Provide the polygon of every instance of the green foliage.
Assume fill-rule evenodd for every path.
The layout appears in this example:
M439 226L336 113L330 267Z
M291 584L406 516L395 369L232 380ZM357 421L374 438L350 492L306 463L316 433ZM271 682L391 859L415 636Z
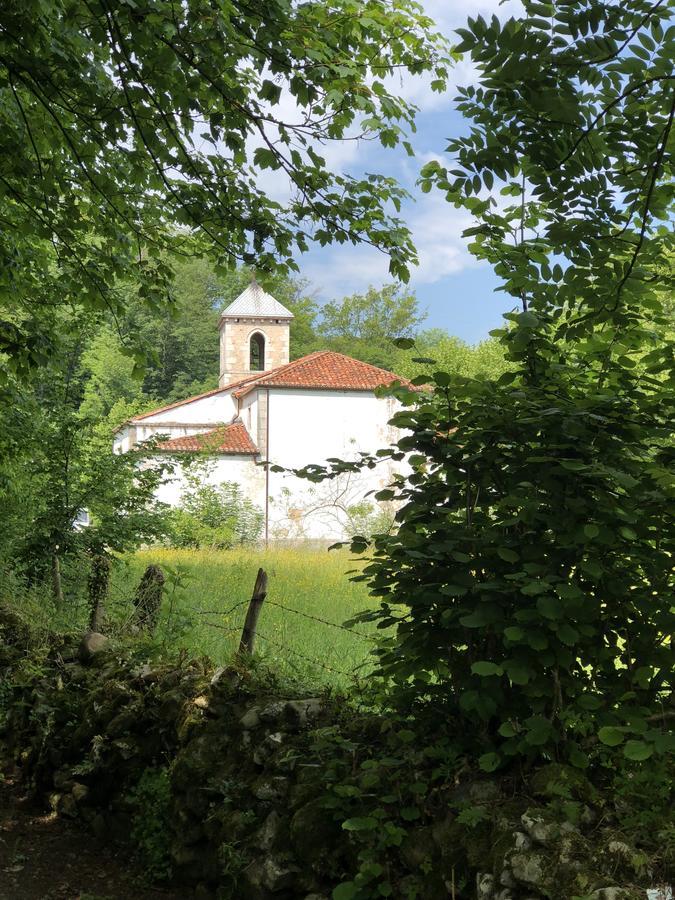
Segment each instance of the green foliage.
M131 840L146 871L149 880L156 881L169 880L172 871L170 853L171 827L171 786L168 768L157 768L144 771L134 789L130 791L127 798L132 810L132 821Z
M398 285L388 284L378 290L370 286L365 294L347 297L342 300L328 303L321 308L321 318L318 328L318 335L323 346L385 368L392 369L398 355L393 345L393 339L416 334L426 315L419 310L418 302L414 294L402 291Z
M558 757L584 768L591 758L609 763L618 753L635 765L673 750L675 739L662 710L671 689L675 536L672 423L675 407L675 362L670 323L660 303L672 283L672 128L675 111L671 66L675 35L664 6L640 2L622 6L577 0L560 5L526 2L521 18L487 23L479 16L460 31L461 47L478 65L481 85L460 90L459 108L473 124L466 136L450 142L453 169L434 161L422 171L423 189L441 188L448 200L474 214L472 252L492 263L505 291L520 308L497 333L507 370L484 381L437 369L415 380L433 392L397 391L406 407L392 422L409 432L388 455L411 462L413 474L392 488L400 506L397 533L375 537L363 577L382 602L380 610L361 618L396 627L396 639L379 648L380 671L394 683L398 702L461 722L459 733L487 772L516 758ZM348 466L337 465L327 472L315 467L304 473L313 478L335 475ZM364 552L368 542L357 538L352 549Z
M666 871L671 871L675 865L675 823L673 819L670 798L675 790L675 757L670 757L650 761L646 766L620 765L614 775L611 787L623 833L637 848L642 848L655 838L652 845L657 847L661 863Z
M59 340L60 354L39 370L33 370L22 380L7 380L3 393L13 401L0 410L0 418L6 451L1 466L0 492L6 516L0 529L0 545L5 559L21 560L31 578L44 574L52 559L99 552L124 551L164 533L163 508L154 501L154 490L168 468L166 464L144 469L137 468L137 455L112 453L112 437L119 424L139 407L117 397L120 383L130 385L124 367L106 369L106 358L98 358L96 365L86 347L100 346L106 332L101 330L101 317L82 316L74 319L65 315ZM89 510L91 527L78 530L74 526L79 510Z
M404 276L414 253L407 229L384 211L390 201L397 209L404 193L391 177L352 177L331 171L315 147L343 137L354 125L386 146L396 146L413 123L415 107L389 90L389 76L395 72L434 73L437 88L443 87L447 69L447 49L415 2L402 0L393 6L373 0L298 5L271 0L259 8L240 3L156 0L149 12L133 2L113 5L72 0L5 4L0 15L0 208L4 227L0 244L0 296L3 306L0 350L15 369L44 360L52 351L54 311L71 306L121 313L126 303L120 283L131 276L140 283L139 295L157 308L166 302L170 254L210 253L224 269L242 261L268 268L296 269L295 252L305 250L311 238L322 244L366 241L390 254L391 273ZM269 168L288 183L291 198L284 209L267 195L262 177ZM300 114L287 117L288 104Z
M508 370L508 364L503 346L494 338L487 339L474 346L469 345L457 338L449 335L441 329L429 329L416 335L413 346L408 352L398 352L394 367L397 374L410 378L423 374L431 374L439 370L471 378L487 378L496 379Z
M208 462L191 466L186 477L187 486L183 492L179 506L168 513L169 541L176 548L220 550L256 542L260 537L265 515L255 504L246 497L241 487L232 481L215 484L208 482L209 466Z
M398 532L376 538L363 576L383 604L380 612L367 617L398 624L396 645L380 650L381 669L398 684L402 694L449 708L467 722L465 732L492 749L480 759L488 771L512 755L536 755L556 745L576 764L584 764L585 738L595 732L606 746L622 745L627 758L637 760L672 749L672 739L651 716L668 686L671 651L665 638L674 628L669 599L672 591L673 513L672 450L664 444L669 416L662 393L621 364L618 371L603 358L596 363L584 348L566 348L564 362L550 323L529 313L512 316L515 327L504 335L514 362L520 359L522 367L493 382L468 380L442 373L434 376L435 394L396 416L394 422L413 431L399 442L399 452L411 453L416 472L399 488ZM632 352L618 336L613 339L617 354ZM526 327L531 335L523 351L518 348Z

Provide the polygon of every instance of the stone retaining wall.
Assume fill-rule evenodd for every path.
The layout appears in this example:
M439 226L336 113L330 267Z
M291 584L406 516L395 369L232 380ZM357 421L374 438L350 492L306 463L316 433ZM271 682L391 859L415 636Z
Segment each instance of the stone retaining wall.
M5 749L21 765L26 782L60 814L82 818L100 838L139 841L138 804L134 792L147 771L166 771L169 803L156 844L169 847L173 879L191 887L197 896L259 900L327 900L337 885L348 883L336 896L358 899L378 896L377 883L389 884L389 897L467 900L569 900L573 897L613 900L644 897L638 853L602 824L589 784L564 766L540 770L524 796L515 796L513 781L485 780L440 784L420 799L420 813L413 821L385 786L364 790L363 758L391 753L391 729L385 717L361 715L331 696L284 696L279 686L230 670L215 670L208 662L184 659L166 666L143 662L130 651L104 650L83 666L69 645L55 646L41 665L28 672L23 657L5 652L5 690L9 711L2 730ZM388 828L394 818L398 839L378 844L380 834L342 828L346 816L370 815L378 803L386 812ZM562 820L545 805L564 780L578 815L575 822ZM382 845L383 875L348 886L363 865L363 852ZM397 785L419 780L422 754L400 762ZM473 826L458 811L478 810Z

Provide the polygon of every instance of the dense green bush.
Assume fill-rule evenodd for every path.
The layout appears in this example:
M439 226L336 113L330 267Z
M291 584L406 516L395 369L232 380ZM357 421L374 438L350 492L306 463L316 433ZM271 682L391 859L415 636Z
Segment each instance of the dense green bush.
M228 549L237 545L254 543L260 537L264 520L263 512L245 495L240 486L233 482L225 482L215 485L204 480L204 468L199 466L198 471L191 471L187 476L188 486L181 497L181 506L168 513L169 527L169 542L173 547L197 549Z
M132 819L132 841L145 868L150 880L166 880L171 876L170 839L170 816L171 792L169 774L166 768L149 768L144 771L135 787L130 793L128 798L133 810Z
M483 765L490 769L514 754L535 755L545 749L585 766L587 739L596 736L607 746L623 745L626 757L641 760L674 745L655 714L668 691L672 657L667 637L674 629L670 590L675 539L673 528L672 448L662 442L668 430L668 408L658 390L624 368L600 363L571 349L565 366L544 316L513 314L515 328L503 336L508 345L528 340L520 369L493 382L468 381L437 372L434 395L397 415L394 421L411 432L398 443L399 451L408 453L416 472L398 488L379 493L381 498L402 500L397 533L375 536L372 559L362 576L382 602L382 608L365 616L386 625L397 623L397 638L378 651L382 670L397 684L400 695L440 707L465 721L465 734L484 749Z

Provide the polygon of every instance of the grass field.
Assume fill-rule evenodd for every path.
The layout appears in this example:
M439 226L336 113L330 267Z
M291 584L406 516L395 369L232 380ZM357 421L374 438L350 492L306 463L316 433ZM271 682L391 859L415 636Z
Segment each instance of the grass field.
M258 568L263 567L268 574L268 598L260 616L257 652L275 670L307 680L347 686L353 674L362 675L370 666L368 656L372 643L356 635L314 620L311 616L341 624L357 612L376 604L362 583L354 584L345 573L356 565L349 552L294 548L288 549L213 551L192 551L157 549L146 550L125 558L114 570L111 592L111 611L119 619L132 610L131 599L145 567L152 563L160 565L167 575L167 586L157 637L171 649L185 648L192 654L208 655L217 663L226 663L238 645L242 626ZM373 627L359 625L358 632L373 634Z

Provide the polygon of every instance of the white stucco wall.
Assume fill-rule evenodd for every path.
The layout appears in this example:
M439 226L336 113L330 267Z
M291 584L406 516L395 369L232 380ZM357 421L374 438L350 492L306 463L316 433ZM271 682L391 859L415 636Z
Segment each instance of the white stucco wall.
M253 440L263 453L263 459L290 468L300 468L311 463L324 464L328 458L357 459L359 452L374 454L380 448L389 447L401 433L387 424L400 405L393 398L378 399L370 392L269 388L269 401L266 388L250 392L241 399L239 409L229 394L220 394L152 416L136 425L136 441L142 441L154 433L168 433L172 437L207 430L210 421L214 425L229 421L238 413ZM229 455L210 457L209 471L204 477L208 483L217 484L227 481L239 484L248 497L264 511L268 483L269 484L269 527L270 540L302 540L305 539L334 541L347 537L354 524L354 511L369 505L376 511L378 504L373 498L364 495L388 486L395 470L403 470L402 463L381 462L373 469L365 469L356 474L341 475L318 485L285 473L268 472L249 455ZM183 466L177 462L173 473L158 490L157 499L172 506L179 505L185 484ZM116 439L116 449L124 453L132 441L128 429L121 430ZM269 453L264 455L265 438L269 424Z
M204 424L212 423L217 424L231 421L237 410L237 402L228 391L224 391L210 396L200 398L173 408L152 415L139 420L139 425L146 424L168 422L195 423Z
M399 405L393 398L381 399L368 392L344 391L313 391L271 389L269 393L269 460L284 467L299 468L312 463L323 464L330 457L357 459L359 451L372 454L396 440L397 430L387 424ZM390 463L382 462L374 468L315 484L288 474L269 472L269 529L271 538L338 540L346 536L345 527L350 517L345 511L366 503L376 506L376 501L365 496L370 490L378 490L388 485L394 470Z
M265 473L263 467L256 464L252 455L243 455L228 454L208 458L207 465L202 480L208 484L218 485L224 482L233 482L240 486L248 498L262 508L264 507ZM186 485L184 466L175 460L173 473L167 477L156 493L156 499L173 507L180 505L182 493ZM157 462L166 463L167 457L164 455L147 459L146 466Z

